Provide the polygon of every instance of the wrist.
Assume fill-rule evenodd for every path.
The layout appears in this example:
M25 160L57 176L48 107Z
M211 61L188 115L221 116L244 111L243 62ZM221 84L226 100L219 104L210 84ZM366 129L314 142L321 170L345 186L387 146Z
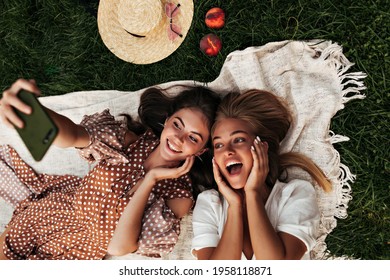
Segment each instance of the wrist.
M238 199L240 200L228 201L228 208L235 209L239 209L239 210L243 209L243 203L242 199Z
M257 189L259 190L249 190L245 191L245 197L246 201L256 201L260 200L263 201L263 197L261 191L261 190Z
M232 214L233 213L239 213L237 214L241 215L243 211L243 203L239 202L241 203L237 203L229 204L228 207L228 212Z
M255 189L251 189L245 190L245 196L246 198L255 197L261 195L261 189L259 188Z
M157 177L156 176L153 172L152 170L150 171L148 171L145 175L144 179L145 183L146 183L151 186L154 186L158 181Z
M246 190L245 193L245 197L247 201L250 200L259 200L263 202L265 204L266 200L267 201L269 194L269 192L267 186L262 186L261 188L255 189Z

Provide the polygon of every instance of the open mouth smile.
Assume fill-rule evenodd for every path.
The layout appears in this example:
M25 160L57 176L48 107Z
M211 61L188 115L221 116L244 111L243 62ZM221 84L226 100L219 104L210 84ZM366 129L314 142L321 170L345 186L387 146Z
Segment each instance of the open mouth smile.
M171 151L175 153L181 153L182 151L177 147L168 140L170 139L167 139L167 146L169 149Z
M232 176L240 174L243 166L244 165L240 162L231 162L226 165L226 169L229 174L230 175Z

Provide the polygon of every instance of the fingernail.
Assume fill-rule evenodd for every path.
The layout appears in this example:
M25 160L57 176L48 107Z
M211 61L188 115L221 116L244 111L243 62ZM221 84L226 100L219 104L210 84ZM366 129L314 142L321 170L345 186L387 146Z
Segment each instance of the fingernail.
M254 152L255 150L254 146L251 146L251 148Z
M261 140L259 136L256 136L256 140L259 142L261 142Z
M19 122L17 123L14 124L20 129L23 129L24 127L24 123L22 122Z

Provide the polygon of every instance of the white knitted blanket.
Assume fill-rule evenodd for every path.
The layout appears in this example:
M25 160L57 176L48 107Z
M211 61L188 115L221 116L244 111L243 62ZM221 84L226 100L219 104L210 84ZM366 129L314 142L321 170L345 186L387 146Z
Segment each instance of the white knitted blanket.
M255 88L268 90L285 99L294 115L294 122L282 146L281 152L293 150L301 152L313 159L333 182L333 191L328 195L317 187L317 194L321 215L320 233L317 244L311 254L313 259L322 259L332 257L326 246L325 240L327 235L337 226L337 218L347 218L348 203L351 198L351 184L354 178L348 167L341 163L339 154L332 145L337 142L348 141L348 137L339 135L329 130L331 118L350 100L365 98L360 92L365 89L363 82L366 74L359 72L347 73L353 64L343 55L340 45L327 41L311 40L313 41L286 41L269 43L260 47L251 47L241 51L236 51L228 55L218 78L208 83L193 81L176 81L159 85L163 88L170 87L170 91L173 95L180 89L179 85L205 84L220 93L231 90L243 91ZM59 96L41 97L41 102L46 106L69 117L78 123L84 114L89 114L109 108L112 114L128 113L136 116L140 95L144 89L131 92L124 92L112 90L75 92ZM87 163L80 158L74 149L60 149L52 146L42 162L34 162L15 131L7 128L0 122L0 144L11 144L36 171L54 174L69 174L82 175L87 173L90 168ZM163 259L193 259L190 250L192 235L191 214L182 220L182 230L179 241L173 252ZM12 215L12 208L0 199L0 233ZM292 170L288 174L295 178L301 177L308 179L306 174L297 170ZM131 254L121 258L130 259L141 259L138 255Z

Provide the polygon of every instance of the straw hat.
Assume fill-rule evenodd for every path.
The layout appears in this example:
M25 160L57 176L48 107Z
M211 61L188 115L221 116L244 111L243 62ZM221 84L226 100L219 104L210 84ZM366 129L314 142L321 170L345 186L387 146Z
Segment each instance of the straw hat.
M110 51L123 60L137 64L147 64L156 62L165 58L171 54L178 48L185 38L190 28L193 16L194 9L193 0L101 0L99 4L98 13L98 26L99 32L104 43Z

